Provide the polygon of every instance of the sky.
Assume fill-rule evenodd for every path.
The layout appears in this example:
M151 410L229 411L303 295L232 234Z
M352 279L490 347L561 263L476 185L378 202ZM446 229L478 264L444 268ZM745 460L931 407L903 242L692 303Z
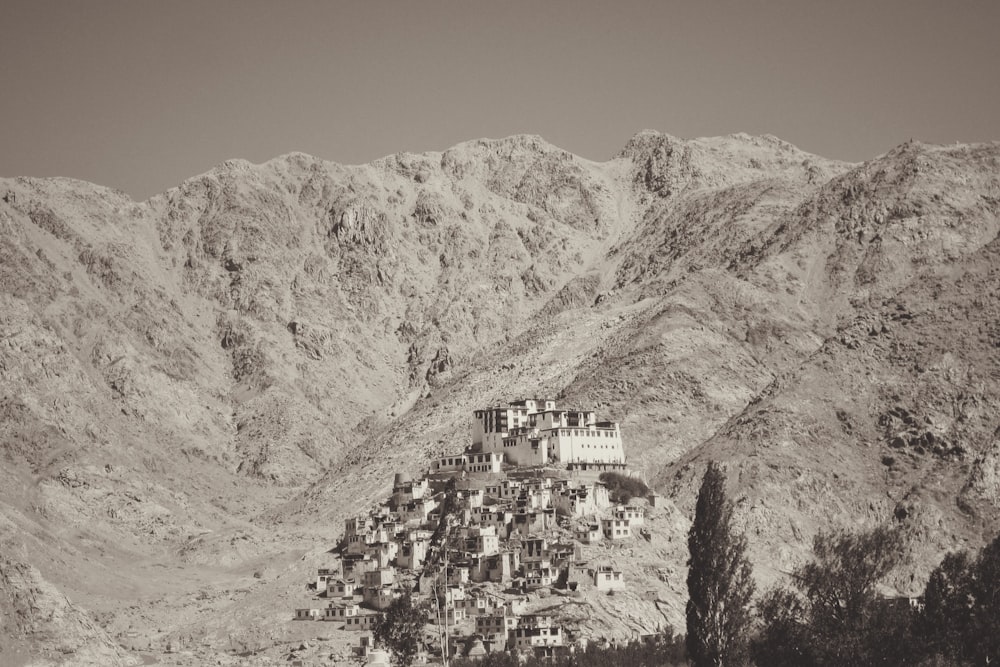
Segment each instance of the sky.
M733 133L772 134L822 156L852 161L872 158L911 138L932 143L1000 141L1000 2L897 0L692 0L688 2L633 0L352 1L260 0L5 0L0 10L0 176L68 176L118 188L141 201L233 157L259 162L296 150L341 163L357 164L402 151L440 151L464 140L524 133L538 134L559 147L593 160L609 160L639 129L655 129L684 139Z

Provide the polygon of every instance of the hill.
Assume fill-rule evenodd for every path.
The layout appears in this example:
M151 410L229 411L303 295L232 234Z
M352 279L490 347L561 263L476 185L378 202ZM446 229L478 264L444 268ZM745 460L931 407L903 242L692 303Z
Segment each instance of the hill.
M107 188L66 179L0 179L0 424L3 587L12 601L40 585L69 600L80 617L51 629L25 622L4 629L0 654L86 662L93 647L190 639L202 652L225 655L234 627L271 618L289 633L287 596L336 539L343 516L384 496L396 471L421 466L428 457L465 446L471 409L520 395L545 394L621 421L631 464L674 503L648 554L664 564L673 623L683 607L684 530L704 464L710 458L724 462L762 584L773 581L801 560L818 528L896 520L912 535L910 563L895 578L901 592L916 591L946 548L979 543L996 530L1000 477L998 280L1000 145L904 145L858 166L825 160L772 137L731 136L688 141L645 130L606 163L589 162L529 135L464 143L441 153L401 154L353 168L294 153L257 166L235 159L141 204ZM130 655L107 653L102 664L127 663Z

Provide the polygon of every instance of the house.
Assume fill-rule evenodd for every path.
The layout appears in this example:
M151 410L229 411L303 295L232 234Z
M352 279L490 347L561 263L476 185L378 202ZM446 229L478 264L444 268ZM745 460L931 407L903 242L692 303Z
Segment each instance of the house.
M613 510L612 515L614 518L628 521L631 528L643 526L645 514L643 509L636 506L628 505L623 506L618 506Z
M463 586L470 582L470 566L462 564L453 564L448 567L446 575L446 583L451 586Z
M503 609L498 612L484 615L476 617L476 633L485 636L496 634L501 634L506 638L508 630L516 628L518 623L518 617L507 610Z
M419 540L415 541L407 541L402 544L399 554L396 559L398 567L405 569L415 570L421 568L426 559L429 545L429 540Z
M341 578L345 581L356 579L360 580L364 573L377 568L377 562L368 554L345 554L341 562Z
M576 562L568 565L567 570L567 586L572 590L577 590L582 586L589 587L593 582L592 570L588 568L587 562Z
M606 565L602 565L592 571L594 584L597 589L603 591L616 590L620 590L625 587L622 572Z
M422 529L412 529L406 532L406 540L412 542L421 541L425 541L429 542L433 534L433 531Z
M519 619L518 624L515 628L508 630L508 650L514 650L531 649L536 647L559 646L563 645L563 636L561 627L555 624L549 616L524 616Z
M349 518L345 521L345 537L356 535L361 535L365 534L374 527L374 521L368 516L357 516Z
M567 564L581 557L582 552L577 544L556 543L548 546L547 554L551 561L556 565L560 565Z
M340 574L339 568L318 568L317 575L316 590L321 592L327 589L328 581L338 578Z
M295 610L295 620L317 620L322 617L322 610L318 608L304 608Z
M359 588L353 580L349 581L345 581L341 579L331 579L327 581L325 589L325 597L330 598L350 598L355 595L355 591Z
M537 566L531 567L525 566L525 585L526 589L531 590L539 588L552 586L558 578L558 570L546 561Z
M540 533L555 525L554 514L554 510L549 509L545 510L532 510L514 513L512 527L512 534L516 533L522 536L526 537L534 533Z
M461 500L464 506L469 509L479 508L483 506L483 502L485 497L485 493L484 489L479 488L465 489L461 493Z
M524 488L515 500L515 507L522 509L545 509L552 506L552 493L550 488Z
M474 474L481 473L487 473L496 474L502 472L504 459L504 453L489 451L446 456L438 459L431 464L431 473L454 472L461 472Z
M359 613L358 615L346 618L344 628L345 630L358 631L368 631L372 630L379 615L375 613Z
M499 552L499 537L495 526L484 526L480 525L468 529L468 536L466 540L465 549L471 554L479 556L488 556L493 555Z
M348 604L336 605L332 603L323 609L323 620L330 621L336 621L354 617L359 615L360 609L359 605L355 604Z
M538 562L548 557L549 548L547 539L543 537L529 537L521 541L521 561L526 563L529 562Z
M600 520L603 534L606 539L615 540L626 539L631 537L630 523L627 519L613 518Z
M344 539L345 547L345 553L355 555L364 554L368 547L370 539L370 532L346 535Z
M432 498L427 497L411 501L399 507L398 512L400 520L407 524L411 524L421 525L427 522L430 514L438 505L437 501Z
M413 501L422 499L429 495L430 490L429 481L425 478L418 481L413 481L408 473L396 473L394 480L393 491L390 502L390 507L395 508Z
M470 596L456 604L456 607L463 608L466 618L483 616L492 612L495 607L490 598L480 595L478 596Z
M352 647L352 653L359 658L366 658L375 650L375 646L373 638L371 635L362 635L359 639L359 644Z
M371 586L363 588L363 603L368 607L377 610L383 610L389 607L394 600L400 595L399 591L393 587L388 585L382 586Z
M380 542L369 545L365 552L370 555L376 563L378 568L385 568L390 567L397 557L399 546L396 541L390 541L386 542Z
M603 537L603 533L601 525L595 522L577 525L574 529L574 536L576 540L585 544L591 545L599 543Z
M517 480L503 479L496 488L497 495L495 497L502 501L514 501L522 492L523 483Z
M467 618L465 607L454 607L450 606L441 610L442 617L442 622L446 623L449 625L454 625L463 621Z
M591 485L576 487L566 487L555 492L552 497L552 505L562 515L572 517L580 517L596 514L610 506L609 494L606 485L598 482Z
M509 539L511 532L514 513L508 510L497 509L491 510L484 508L476 508L472 510L471 519L473 523L477 523L482 527L493 527L497 535L500 539Z
M477 582L487 581L499 583L505 583L510 581L520 566L519 556L517 552L509 551L502 551L487 557L475 557L470 559L470 580Z
M393 568L379 568L381 569L372 570L364 573L362 580L364 587L373 587L392 586L395 581L395 572Z

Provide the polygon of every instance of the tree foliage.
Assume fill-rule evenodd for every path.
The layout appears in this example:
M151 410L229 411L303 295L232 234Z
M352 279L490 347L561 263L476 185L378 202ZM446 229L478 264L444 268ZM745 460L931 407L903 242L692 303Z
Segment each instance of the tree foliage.
M924 607L918 620L918 627L925 642L928 653L962 659L971 657L965 639L968 630L972 625L972 605L974 598L972 583L974 563L967 552L954 552L946 555L943 561L930 575L924 594Z
M949 553L931 574L924 593L924 605L918 623L926 643L926 654L953 664L1000 664L1000 535L974 557L966 552Z
M725 493L725 476L715 462L709 464L698 495L694 520L688 538L690 559L687 583L689 598L686 611L688 656L695 667L739 665L746 663L746 650L751 621L750 607L754 591L751 567L746 557L746 538L732 530L732 505Z
M591 642L584 651L577 651L571 655L558 655L554 657L537 657L533 655L519 655L512 652L498 651L479 659L459 658L451 662L453 667L668 667L685 665L684 637L673 634L672 629L658 635L614 646L601 646Z
M423 631L426 624L427 610L422 606L414 606L410 595L404 594L392 602L386 610L380 614L373 627L373 636L376 644L385 648L392 654L394 663L402 667L408 667L412 665L423 638Z
M814 560L795 571L793 589L778 588L765 595L758 607L762 628L753 645L753 655L758 664L815 666L912 664L916 653L911 633L911 617L908 603L882 599L875 586L898 564L902 554L902 537L897 529L879 527L867 532L853 533L843 531L821 532L813 539Z
M645 497L649 492L649 487L639 478L610 471L601 473L598 479L608 487L609 497L612 502L624 504L630 502L633 497Z

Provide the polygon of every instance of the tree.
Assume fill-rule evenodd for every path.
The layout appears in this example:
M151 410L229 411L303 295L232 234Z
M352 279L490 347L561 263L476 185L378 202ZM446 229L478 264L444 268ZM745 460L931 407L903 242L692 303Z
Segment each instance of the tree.
M750 606L755 588L750 564L746 557L746 540L743 535L734 533L731 525L733 506L724 493L725 477L718 464L711 462L706 470L698 496L694 519L688 538L690 559L687 583L689 598L686 609L688 657L694 667L717 667L744 664L747 660L747 644L751 620Z
M907 601L887 600L878 595L876 586L898 563L902 554L902 537L897 529L878 527L860 534L843 531L820 532L813 540L814 560L797 569L793 575L794 590L778 589L766 595L759 606L763 628L753 644L754 659L760 664L836 666L845 665L915 665L917 653L911 630L912 618Z
M616 472L609 471L600 473L599 481L605 484L608 488L610 500L615 503L626 504L634 497L645 497L649 492L649 488L641 479Z
M781 588L777 588L767 592L757 605L762 622L762 631L751 641L752 657L758 665L766 665L770 667L812 667L817 664L810 639L809 632L808 615L804 600L794 592Z
M918 625L929 655L938 655L954 659L970 658L972 654L968 642L970 630L974 631L973 605L975 601L973 589L973 560L966 551L948 553L941 564L932 571L924 591L924 605L919 617Z
M418 648L423 640L423 632L426 621L426 609L422 606L413 606L411 595L405 593L392 602L385 612L380 614L373 627L374 642L390 651L396 664L402 667L408 667L413 664Z

